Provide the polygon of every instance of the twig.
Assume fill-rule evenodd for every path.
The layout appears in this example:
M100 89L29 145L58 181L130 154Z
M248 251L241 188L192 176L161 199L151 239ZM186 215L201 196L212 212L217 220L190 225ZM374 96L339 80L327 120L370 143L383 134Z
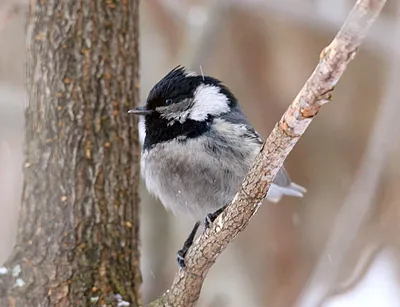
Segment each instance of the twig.
M186 256L186 270L179 270L171 287L161 298L149 304L149 306L193 306L199 297L203 282L209 270L220 254L237 235L246 228L251 218L256 212L261 202L265 197L271 184L286 158L305 131L322 105L330 101L332 91L349 63L354 57L360 44L373 22L378 16L386 1L382 0L358 0L349 15L347 20L331 44L322 51L319 64L300 92L279 121L266 141L233 201L206 232L198 238Z
M374 204L374 198L387 161L390 153L396 144L392 141L398 136L399 129L397 127L398 115L400 112L400 92L398 88L398 81L400 77L400 58L393 52L391 64L391 69L388 76L388 87L384 101L380 108L373 131L371 135L369 143L361 163L355 180L336 219L331 235L323 252L317 264L314 272L307 286L300 297L298 306L303 307L316 306L323 300L337 281L339 270L346 258L346 256L360 228L367 217L370 210ZM397 27L397 33L394 41L399 41L400 37L400 18ZM400 17L400 8L398 16Z

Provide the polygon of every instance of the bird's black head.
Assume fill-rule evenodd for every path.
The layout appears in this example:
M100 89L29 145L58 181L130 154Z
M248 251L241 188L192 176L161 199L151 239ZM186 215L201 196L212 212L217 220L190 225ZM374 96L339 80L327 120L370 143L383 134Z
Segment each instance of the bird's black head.
M217 117L229 112L232 107L237 105L236 99L226 86L224 86L220 80L207 76L200 75L187 71L181 66L177 66L158 82L151 90L147 99L146 106L128 111L131 113L145 116L145 131L146 135L144 147L150 147L158 143L174 139L182 140L199 136L208 130L213 118Z

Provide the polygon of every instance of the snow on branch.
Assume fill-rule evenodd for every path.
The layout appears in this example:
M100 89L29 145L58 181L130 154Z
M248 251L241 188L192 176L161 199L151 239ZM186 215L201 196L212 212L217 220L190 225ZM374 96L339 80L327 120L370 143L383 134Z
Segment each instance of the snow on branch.
M321 53L318 65L297 96L279 121L266 141L233 201L215 221L212 226L196 240L186 257L186 268L178 271L171 287L160 298L149 304L149 307L164 306L193 306L199 297L203 283L209 270L223 250L238 234L244 230L265 196L278 171L282 166L286 158L318 112L322 105L330 101L332 92L350 61L355 57L357 50L372 24L377 18L386 2L385 0L358 0L350 12L346 21L332 42Z

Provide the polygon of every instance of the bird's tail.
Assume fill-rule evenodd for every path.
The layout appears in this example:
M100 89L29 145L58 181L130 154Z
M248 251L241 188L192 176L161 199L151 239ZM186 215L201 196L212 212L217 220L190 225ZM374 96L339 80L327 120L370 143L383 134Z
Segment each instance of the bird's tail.
M276 203L279 202L283 195L298 197L303 197L307 190L303 187L293 182L286 186L281 186L274 183L272 183L267 195L266 198L268 201Z

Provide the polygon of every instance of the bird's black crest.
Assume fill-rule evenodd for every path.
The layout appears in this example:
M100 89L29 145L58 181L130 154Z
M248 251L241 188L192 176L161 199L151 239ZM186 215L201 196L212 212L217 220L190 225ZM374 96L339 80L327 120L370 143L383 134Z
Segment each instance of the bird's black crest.
M151 90L147 99L147 107L154 110L156 108L164 105L167 99L171 99L173 104L187 98L193 98L195 91L200 84L219 86L221 92L227 96L231 104L236 104L236 99L226 86L224 86L220 80L209 76L193 75L189 75L185 67L179 65L173 69L158 82Z

